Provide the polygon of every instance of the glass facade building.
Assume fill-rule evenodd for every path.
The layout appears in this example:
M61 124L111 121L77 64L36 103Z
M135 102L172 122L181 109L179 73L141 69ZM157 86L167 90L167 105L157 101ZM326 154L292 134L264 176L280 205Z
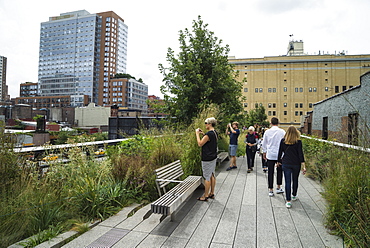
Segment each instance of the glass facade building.
M109 76L119 73L125 73L126 69L127 45L127 26L118 19L117 32L113 33L109 32L113 23L109 22L109 27L107 26L106 17L101 14L111 15L115 12L108 12L95 14L91 14L85 10L63 13L55 17L50 17L48 22L41 23L40 36L39 65L38 79L40 96L60 96L71 95L71 106L83 106L84 102L84 95L88 96L89 102L99 103L101 88L105 80L109 80ZM109 35L105 35L108 31Z

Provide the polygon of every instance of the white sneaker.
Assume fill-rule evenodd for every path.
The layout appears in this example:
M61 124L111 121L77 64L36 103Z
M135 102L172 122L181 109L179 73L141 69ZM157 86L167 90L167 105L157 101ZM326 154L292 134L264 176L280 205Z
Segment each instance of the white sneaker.
M291 208L292 206L291 202L286 202L286 206L287 208Z
M297 196L293 196L291 197L292 201L295 201L299 198Z
M273 191L269 191L269 196L271 197L275 196L274 195Z
M284 189L281 187L279 188L277 188L276 191L277 194L284 193Z

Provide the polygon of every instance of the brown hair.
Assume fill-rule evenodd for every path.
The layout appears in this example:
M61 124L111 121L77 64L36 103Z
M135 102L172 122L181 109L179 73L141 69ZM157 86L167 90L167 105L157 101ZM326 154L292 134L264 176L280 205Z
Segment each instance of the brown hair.
M279 123L279 122L278 118L274 117L272 117L271 120L271 124L274 125L278 125Z
M297 143L297 142L300 138L300 133L294 126L290 126L287 130L287 131L284 137L285 139L284 143L290 145Z

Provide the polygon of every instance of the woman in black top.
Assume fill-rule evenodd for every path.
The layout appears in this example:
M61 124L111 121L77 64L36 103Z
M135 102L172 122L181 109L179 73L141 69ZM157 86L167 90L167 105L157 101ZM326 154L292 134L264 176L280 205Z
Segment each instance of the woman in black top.
M205 191L202 197L199 197L198 200L203 201L207 201L209 198L214 199L214 192L216 180L215 177L215 170L217 159L217 142L218 136L214 128L216 124L216 119L213 117L205 119L206 128L208 132L204 134L200 128L196 129L196 135L198 146L202 147L202 153L201 151L202 161L202 167L203 175L205 183ZM200 134L204 135L202 139L200 139Z
M282 169L284 173L285 182L286 206L287 208L291 208L291 200L297 200L298 180L300 170L302 165L304 175L306 171L304 160L304 156L302 148L302 143L300 139L300 134L298 130L294 126L290 126L287 131L283 139L281 140L279 149L278 158L278 164L282 165ZM293 193L292 190L292 185L293 187Z
M255 132L255 128L252 126L251 125L248 129L248 133L246 136L245 142L246 144L246 148L247 162L248 168L247 173L249 173L252 171L253 171L255 156L257 149L257 140Z

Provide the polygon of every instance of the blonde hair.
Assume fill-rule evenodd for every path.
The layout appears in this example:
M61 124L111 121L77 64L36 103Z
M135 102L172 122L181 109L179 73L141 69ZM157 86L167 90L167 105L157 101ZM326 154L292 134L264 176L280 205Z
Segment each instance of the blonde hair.
M300 133L294 126L290 126L287 130L287 131L284 137L285 139L284 143L290 145L297 143L298 140L300 140Z
M239 123L235 121L235 122L232 123L232 125L236 125L238 128L239 124Z
M213 117L209 117L211 118L208 118L204 121L207 123L211 124L213 128L217 123L217 120Z

